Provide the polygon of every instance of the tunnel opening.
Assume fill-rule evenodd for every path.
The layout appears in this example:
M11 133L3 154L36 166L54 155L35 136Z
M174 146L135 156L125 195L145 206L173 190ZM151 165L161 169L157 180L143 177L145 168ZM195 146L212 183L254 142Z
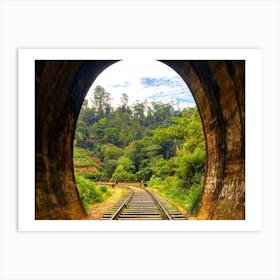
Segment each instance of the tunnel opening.
M187 216L195 216L200 205L204 180L206 158L205 141L199 113L191 93L186 84L174 70L162 62L154 60L141 61L129 60L123 60L108 67L96 78L85 98L77 122L74 139L74 163L75 177L82 202L91 219L100 219L100 213L96 214L95 208L101 209L103 205L107 207L107 203L98 203L115 195L115 181L132 185L145 185L169 199L184 211ZM90 210L90 202L98 205Z
M201 116L206 143L207 159L203 195L197 218L205 220L209 219L240 220L245 219L245 61L201 61L164 60L163 62L176 71L186 83L192 92ZM73 158L73 146L75 127L84 98L91 84L102 71L117 61L102 60L94 61L47 61L37 60L35 64L35 164L35 219L84 219L86 215L77 191L74 175Z

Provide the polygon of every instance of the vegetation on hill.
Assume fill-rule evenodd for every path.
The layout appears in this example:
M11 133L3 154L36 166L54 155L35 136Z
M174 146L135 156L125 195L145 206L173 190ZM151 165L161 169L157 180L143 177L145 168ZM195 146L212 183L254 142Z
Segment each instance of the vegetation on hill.
M165 196L174 200L187 210L191 214L195 215L199 207L204 177L205 161L205 143L199 114L197 108L191 108L180 110L176 104L172 103L137 101L129 107L128 102L128 96L124 93L117 108L113 108L109 94L101 86L97 86L93 92L90 107L87 100L84 101L77 124L74 143L74 160L75 170L78 170L79 175L95 181L113 181L117 178L124 182L137 182L144 181L148 182L148 186L156 189ZM90 172L80 168L84 168L88 166L96 168Z
M73 155L75 171L76 174L83 177L94 181L98 181L101 176L101 174L99 170L102 168L102 164L97 158L93 156L90 150L83 148L79 147L76 145L74 145L74 155Z

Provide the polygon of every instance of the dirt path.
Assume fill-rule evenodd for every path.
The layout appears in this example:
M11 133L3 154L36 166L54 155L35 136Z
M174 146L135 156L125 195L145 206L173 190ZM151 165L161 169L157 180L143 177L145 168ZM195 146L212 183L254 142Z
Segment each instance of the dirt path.
M94 166L85 166L83 167L75 167L75 170L78 172L84 172L89 173L94 172L99 170Z
M116 186L114 190L115 190L115 193L110 197L106 200L102 202L96 204L91 207L89 211L88 218L86 219L91 220L98 220L103 217L103 215L119 201L123 198L128 191L128 190L120 186Z

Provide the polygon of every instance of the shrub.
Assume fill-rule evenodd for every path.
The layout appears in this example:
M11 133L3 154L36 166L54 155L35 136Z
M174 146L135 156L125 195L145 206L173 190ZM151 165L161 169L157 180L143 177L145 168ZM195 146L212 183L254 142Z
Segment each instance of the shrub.
M108 187L104 185L102 185L101 187L100 185L100 190L102 193L106 193L108 191Z
M184 185L186 188L190 188L193 184L197 184L200 183L202 176L203 178L205 167L205 151L199 148L198 148L192 153L182 150L179 155L175 160L177 164L178 168L177 166L175 173L180 179L184 181Z
M187 192L187 194L185 204L186 208L190 214L194 215L197 213L200 206L200 203L202 195L202 184L195 184L191 186L191 187Z
M119 181L127 182L130 181L133 176L130 172L126 171L123 165L118 165L115 170L113 174L112 173L111 181L114 181L116 177Z
M86 173L85 172L84 177L90 180L97 181L99 180L102 175L102 173L98 171L92 171L94 172Z
M78 190L83 206L87 212L89 209L90 205L100 202L101 202L105 199L112 194L112 192L108 190L108 187L103 185L101 186L96 186L94 183L87 179L83 177L76 174L75 176Z
M159 178L153 176L149 182L149 186L155 188L162 194L166 197L174 201L186 210L187 210L190 215L196 215L199 208L202 194L203 178L201 178L201 183L191 185L187 190L184 186L184 182L179 178L175 176L171 176L164 179Z

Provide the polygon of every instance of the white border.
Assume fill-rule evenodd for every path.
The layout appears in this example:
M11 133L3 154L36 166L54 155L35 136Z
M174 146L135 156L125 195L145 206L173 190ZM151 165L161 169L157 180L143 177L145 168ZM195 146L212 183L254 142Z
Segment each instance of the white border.
M262 126L262 94L261 90L262 70L261 59L262 55L260 49L19 49L19 66L18 70L19 84L19 176L18 193L19 191L18 226L18 231L262 231L262 209L261 205L262 199L262 160L261 156L262 146ZM34 219L35 202L34 191L35 182L34 177L34 111L35 81L34 68L36 59L49 60L91 60L106 59L110 60L133 59L144 59L215 60L246 60L246 149L246 221L199 221L195 220L181 221L81 221L74 220L60 221L47 220L41 221Z

